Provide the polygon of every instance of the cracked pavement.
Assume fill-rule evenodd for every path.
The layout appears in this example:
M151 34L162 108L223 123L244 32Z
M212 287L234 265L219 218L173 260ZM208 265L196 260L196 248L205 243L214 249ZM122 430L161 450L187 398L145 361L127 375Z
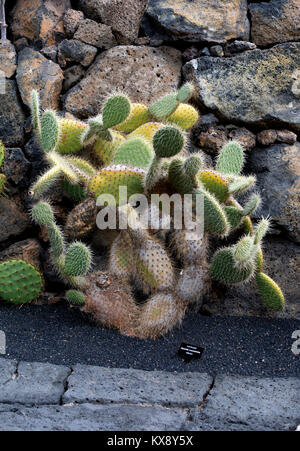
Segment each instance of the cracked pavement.
M300 378L268 378L219 375L213 377L206 373L188 372L184 373L108 368L80 365L71 367L44 363L30 363L0 358L0 431L8 431L78 431L191 431L214 430L295 430L300 423Z

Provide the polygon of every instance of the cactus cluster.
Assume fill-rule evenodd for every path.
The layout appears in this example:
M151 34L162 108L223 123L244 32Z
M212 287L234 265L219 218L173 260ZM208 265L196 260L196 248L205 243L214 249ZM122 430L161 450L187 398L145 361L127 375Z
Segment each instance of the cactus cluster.
M242 204L235 198L242 194L244 200L248 191L255 186L255 177L242 175L245 156L243 148L238 141L230 141L221 150L212 169L206 167L200 154L189 154L187 150L187 131L195 125L199 117L197 109L188 102L193 93L193 85L187 84L178 91L165 96L149 106L131 102L125 94L117 93L106 99L101 114L84 122L62 118L52 111L41 113L37 93L32 93L32 119L35 132L50 167L34 184L31 191L36 199L42 198L56 180L60 180L65 194L80 203L69 214L66 224L66 234L73 239L88 237L95 231L96 203L98 196L110 194L114 199L120 216L124 215L132 220L126 230L119 230L110 250L108 280L102 285L102 277L96 271L88 274L92 257L88 247L77 241L67 245L62 232L56 224L51 206L42 199L35 205L32 212L34 221L48 230L53 262L65 282L74 287L65 294L70 303L79 305L99 323L142 338L155 338L164 334L181 321L188 306L198 302L209 289L211 278L226 285L244 283L253 278L266 305L275 310L284 308L284 298L279 286L263 272L262 241L269 227L269 221L263 219L255 228L250 217L259 207L261 200L258 194L252 192ZM157 209L161 214L158 229L143 226L134 208L128 203L132 194L144 194L149 201L151 196L166 193L192 197L193 218L200 202L203 207L203 233L199 235L186 224L179 230L174 225L174 211L163 212L158 202ZM236 244L218 250L208 263L209 237L227 238L235 230L241 236ZM119 198L119 186L127 186L127 198ZM144 300L141 304L135 300L134 290L140 292ZM169 226L166 231L162 219L169 219ZM116 288L118 283L123 296L118 296ZM79 155L89 155L86 160Z

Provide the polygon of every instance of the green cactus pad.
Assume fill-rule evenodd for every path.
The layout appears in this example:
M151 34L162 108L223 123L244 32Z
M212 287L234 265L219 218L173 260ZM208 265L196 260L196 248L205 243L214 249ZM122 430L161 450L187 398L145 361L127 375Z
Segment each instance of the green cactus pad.
M257 252L255 260L256 266L256 270L257 272L261 272L263 268L264 261L263 252L261 248L259 248L258 252Z
M253 176L243 177L245 176L241 176L237 177L233 177L233 182L231 179L229 186L229 193L234 195L236 194L240 194L248 190L254 186L256 182L256 178Z
M87 177L94 175L96 171L92 165L87 161L81 158L75 157L67 157L66 160L73 167L75 171L78 170L79 172L78 174L80 179L85 180L87 175Z
M225 174L232 174L239 175L242 170L244 162L244 151L242 146L238 141L233 141L224 145L220 152L217 160L216 169L218 171Z
M127 133L127 134L132 132L142 125L150 121L151 117L149 113L148 109L145 105L134 103L136 104L132 104L131 111L131 112L127 119L123 122L115 127L115 129L122 132Z
M160 158L169 158L179 153L184 147L185 141L183 134L177 129L171 126L167 126L158 130L155 134L153 138L153 147L157 157Z
M259 244L263 239L267 233L270 227L270 221L267 219L262 219L257 226L255 230L255 241L254 239L255 244Z
M44 113L41 119L41 142L43 150L47 153L55 150L59 140L59 123L55 113L50 110Z
M187 175L184 168L184 163L181 159L177 158L170 163L168 171L168 177L169 181L174 188L181 194L187 194L192 193L193 189L196 187L194 182L192 178Z
M199 180L210 193L214 195L219 202L223 203L227 200L229 196L228 187L228 182L218 173L214 171L210 170L204 170L199 172L198 176Z
M41 137L41 133L40 112L40 108L39 95L37 91L36 90L32 90L31 95L31 105L30 103L31 114L33 129L37 136L39 140Z
M189 83L186 83L180 88L177 94L177 100L180 102L188 102L191 97L192 97L194 89L193 85Z
M85 306L85 297L84 293L81 292L76 290L68 290L66 293L66 297L70 304L83 306L84 304Z
M239 242L235 245L233 253L234 257L234 258L239 264L243 264L249 262L247 261L251 260L254 247L254 240L252 236L246 236L242 238L241 238Z
M169 94L164 97L151 105L149 108L149 113L157 119L160 120L166 119L169 116L175 111L178 106L179 102L178 102L176 94Z
M32 216L34 221L41 226L46 225L44 226L49 226L53 224L54 220L54 216L53 211L50 205L46 202L41 201L35 205L32 210Z
M1 140L0 142L0 167L2 166L4 161L5 155L5 148Z
M107 141L103 139L99 138L95 141L94 146L94 152L99 159L105 166L111 163L118 148L125 140L124 136L118 132L112 131L112 141Z
M58 226L54 223L48 227L48 229L49 239L53 256L56 259L60 257L64 252L65 249L63 237L61 232Z
M122 144L120 146L115 155L114 160L113 159L114 164L123 164L135 167L140 167L146 169L150 164L154 154L150 146L146 140L138 137L130 138Z
M188 176L193 179L194 178L195 178L197 174L203 165L203 160L201 156L199 155L193 155L185 160L184 165L184 170L187 175Z
M87 130L88 126L84 123L78 121L66 119L60 119L59 122L60 130L60 134L59 141L57 147L57 151L61 154L65 154L78 153L83 147L82 141L82 137L83 133Z
M6 183L6 178L4 174L0 174L0 197L4 192L4 191Z
M113 140L113 137L111 131L105 128L102 121L102 117L103 116L99 115L97 117L89 119L88 122L88 129L82 134L81 138L82 142L84 145L88 144L96 138L98 137L105 141L109 142Z
M260 195L256 194L253 194L249 199L245 205L243 209L243 215L246 216L250 215L256 211L259 207L261 203L261 199Z
M89 249L84 244L79 242L75 242L69 246L65 259L65 266L64 270L67 275L73 277L81 276L86 274L90 268L91 262L91 254Z
M21 260L10 260L0 264L0 298L6 301L16 304L21 304L28 303L38 298L44 287L44 282L41 274L33 265Z
M129 115L131 111L131 105L129 100L126 96L119 94L121 95L115 95L109 98L105 104L102 115L103 125L106 129L113 127L125 121Z
M199 194L204 196L204 229L206 233L213 235L222 237L227 235L229 232L229 224L227 220L226 216L221 206L215 197L211 194L203 189L195 190L195 194Z
M227 219L230 225L230 227L232 231L234 230L241 225L243 218L244 218L242 210L237 208L233 206L225 206L224 209Z
M123 165L112 165L103 169L97 174L93 176L89 184L89 190L96 198L102 194L111 194L114 198L118 206L120 202L119 195L119 186L127 186L127 199L124 199L124 202L127 202L130 196L134 194L144 193L143 180L147 172L140 168L135 168Z
M219 282L226 284L236 284L240 283L245 282L250 279L254 272L254 265L253 261L249 261L247 266L243 266L242 268L238 268L235 261L232 248L226 248L218 251L214 256L210 269L210 273L213 278Z
M284 310L283 309L285 305L285 301L284 296L280 288L270 277L260 271L256 276L256 280L259 292L263 299L266 305L270 308L276 311Z
M67 197L73 200L80 202L88 197L88 195L85 189L81 186L77 184L73 184L66 180L62 180L62 187L64 192Z

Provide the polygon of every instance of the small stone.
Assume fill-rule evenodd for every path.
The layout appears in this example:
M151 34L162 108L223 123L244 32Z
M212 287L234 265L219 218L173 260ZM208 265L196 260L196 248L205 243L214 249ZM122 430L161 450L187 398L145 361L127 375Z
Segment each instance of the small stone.
M29 170L31 166L30 162L26 159L21 149L17 148L6 148L6 156L3 168L3 172L6 176L8 181L15 183L13 184L24 186L24 180L25 184L30 183L27 176Z
M225 56L224 55L224 52L223 47L219 45L215 45L210 48L210 52L212 56L221 57Z
M273 144L276 142L277 138L277 131L272 129L268 130L264 130L258 133L257 137L258 143L264 145L264 146L268 146Z
M40 42L42 46L50 46L56 43L57 39L64 33L63 22L63 18L67 9L71 7L70 0L17 0L16 4L12 12L12 19L10 25L14 40L25 37L32 43Z
M210 127L218 124L219 123L219 119L212 113L210 113L200 116L200 120L198 122L196 126L197 130L202 131L207 131Z
M246 41L242 41L234 40L236 41L226 44L225 49L225 56L231 56L237 53L243 52L245 51L252 50L256 49L256 44Z
M13 200L3 197L0 200L0 242L6 241L9 238L18 236L23 233L30 224L30 219L27 213L16 204Z
M3 41L0 40L0 74L3 72L6 78L11 78L15 73L17 66L17 64L16 51L14 46L9 40Z
M63 87L64 91L68 91L71 88L83 78L85 74L85 72L84 68L80 65L74 65L64 71L64 80Z
M127 93L133 102L144 102L148 104L161 97L167 92L177 89L180 80L181 66L181 52L171 47L162 47L158 49L149 47L139 46L116 46L100 54L93 65L89 69L81 82L70 90L65 97L65 109L77 117L84 118L99 114L103 105L103 100L117 88L117 87Z
M208 0L195 0L191 1L173 0L149 0L147 14L168 33L171 38L175 40L181 40L189 42L207 42L222 43L234 38L249 39L249 22L247 16L247 0L219 0L215 2Z
M134 41L135 46L136 45L141 45L145 46L150 45L150 39L147 37L140 37L138 38Z
M84 15L82 11L80 11L72 9L68 9L65 14L63 19L64 27L66 33L68 37L73 37L73 36L77 29L80 23L80 22L84 20Z
M38 240L34 239L28 239L26 240L20 241L10 246L6 249L0 253L0 262L10 259L21 259L33 265L40 270L41 265L40 258L41 250L42 250Z
M50 46L42 48L40 52L47 58L51 60L55 63L57 62L57 54L58 50L57 46L53 45L54 46Z
M277 141L280 142L290 144L294 144L297 140L297 135L291 131L287 130L278 130L277 133Z
M89 18L112 27L112 29L119 43L124 44L129 44L135 41L138 36L141 22L143 16L148 2L147 0L79 0L79 6L87 16Z
M198 137L198 143L201 148L210 153L216 153L222 148L224 144L228 141L227 134L225 127L221 126L212 126L206 131L200 133Z
M230 139L239 141L243 146L246 151L250 151L252 149L256 146L256 135L245 128L241 128L235 128L231 131L230 131L228 136Z
M204 47L200 52L200 56L211 56L210 51L208 47Z
M38 52L26 46L19 54L17 73L17 81L19 90L23 101L25 105L30 106L31 94L33 87L40 93L41 105L44 110L50 108L59 109L59 96L62 88L63 76L61 68L56 64L46 58Z
M281 43L289 41L300 41L300 29L299 25L300 21L300 13L299 0L272 0L268 2L252 3L249 4L249 9L251 17L251 38L258 46L266 46L277 43Z
M67 63L75 62L80 63L85 67L89 66L93 61L97 53L97 48L86 44L78 40L73 39L71 40L64 40L60 43L59 48L59 57L58 55L59 62L62 67L66 67Z
M0 111L0 133L1 139L6 146L14 147L21 146L24 140L24 128L25 116L22 110L18 95L17 90L16 82L12 80L5 80L5 89L4 94L1 94Z
M75 34L73 39L77 39L87 44L92 45L98 48L104 49L108 49L117 45L117 42L112 32L112 28L104 24L100 24L90 19L86 19L83 21L81 21Z

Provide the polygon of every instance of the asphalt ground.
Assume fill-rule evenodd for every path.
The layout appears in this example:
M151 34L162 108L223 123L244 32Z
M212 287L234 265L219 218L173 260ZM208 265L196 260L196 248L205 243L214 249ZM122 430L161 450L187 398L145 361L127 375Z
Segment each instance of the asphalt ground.
M193 313L186 316L181 326L157 341L144 341L134 338L121 336L118 332L97 327L77 309L71 309L63 304L57 304L50 306L24 306L20 308L2 303L0 307L0 330L4 331L6 336L6 358L30 362L45 362L66 365L83 364L116 368L131 368L147 370L161 370L183 372L207 372L212 375L220 374L250 376L260 376L281 377L300 376L300 355L294 355L291 349L294 341L292 337L293 332L300 329L300 320L236 317L208 317ZM203 347L204 351L201 358L187 363L178 355L178 350L182 342Z

